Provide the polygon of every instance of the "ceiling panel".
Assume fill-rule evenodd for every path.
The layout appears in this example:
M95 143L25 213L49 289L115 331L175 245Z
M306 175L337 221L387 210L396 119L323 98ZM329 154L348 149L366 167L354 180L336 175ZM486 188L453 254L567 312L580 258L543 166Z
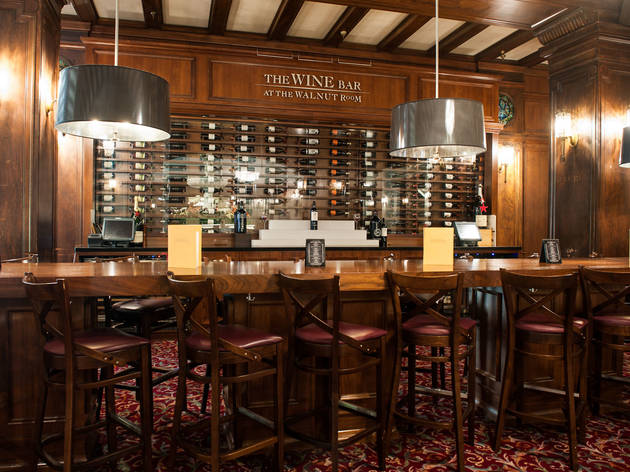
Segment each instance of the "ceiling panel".
M74 5L68 4L67 4L62 7L61 12L62 15L72 15L76 16L77 15L76 11L73 6Z
M430 48L435 44L435 18L433 18L424 25L404 42L399 47L425 51ZM438 24L439 32L438 36L440 40L444 38L461 26L465 22L454 20L440 18Z
M351 31L346 37L344 41L349 42L372 45L376 45L390 33L408 14L403 13L379 10L370 10L365 16Z
M346 8L346 6L307 1L303 5L287 34L289 36L313 39L323 39L339 18Z
M266 34L282 1L283 0L233 0L227 24L227 30L249 32Z
M164 24L192 26L207 28L208 26L211 4L211 0L197 0L193 1L187 0L162 0Z
M119 20L125 20L140 21L144 22L144 15L141 0L119 0ZM99 17L113 19L115 18L115 1L109 0L94 0L93 2Z
M535 52L542 47L542 45L538 38L535 38L511 50L506 53L504 58L510 60L519 60Z
M473 37L452 51L453 54L471 55L475 55L489 47L513 33L517 30L514 28L495 26L489 26L488 28Z

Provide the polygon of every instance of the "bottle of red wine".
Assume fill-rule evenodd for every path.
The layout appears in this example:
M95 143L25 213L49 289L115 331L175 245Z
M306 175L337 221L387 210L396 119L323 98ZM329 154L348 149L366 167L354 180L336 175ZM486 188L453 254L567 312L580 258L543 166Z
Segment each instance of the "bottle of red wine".
M241 124L238 124L234 126L237 131L255 131L256 128L255 125Z
M243 142L254 142L256 141L256 137L251 135L238 135L235 137L236 141Z
M381 228L381 234L379 242L379 247L383 248L387 247L387 238L388 230L387 226L385 222L385 218L383 217L380 222Z
M306 168L304 169L299 169L298 172L301 175L316 175L316 169L310 168Z
M331 149L330 151L330 155L335 156L352 156L352 152L350 151L346 151L339 149Z
M284 142L284 139L282 137L274 136L266 136L265 139L266 142L271 143L280 143Z
M311 148L307 148L305 149L301 149L300 152L301 154L306 155L318 155L319 153L319 149Z
M338 200L334 199L335 200L329 200L329 205L335 207L335 206L339 207L343 206L347 206L351 203L347 201Z
M351 165L351 161L350 160L346 160L330 159L329 162L331 166L349 166Z
M329 171L329 175L334 176L345 176L349 174L350 173L346 170L338 169L330 169Z
M211 133L202 133L201 136L202 140L220 140L222 139L222 135L221 134Z
M316 195L317 191L316 189L304 189L300 191L300 193L301 195L314 196Z
M327 211L328 215L333 216L345 216L349 215L349 212L344 210L332 209L331 209Z
M478 184L477 191L477 195L475 201L474 209L475 221L477 226L483 228L487 227L488 223L487 212L487 207L485 204L485 200L483 196L483 189L482 184Z
M267 153L276 154L283 154L286 152L285 148L272 146L269 146L265 148Z
M235 151L238 152L254 152L254 148L253 146L241 145L236 145L238 146L234 146Z
M334 129L330 131L333 136L349 136L350 134L350 132L346 130L338 129Z
M301 158L303 159L298 159L298 163L301 165L315 165L317 164L317 160L315 159L311 159Z
M301 138L299 141L300 144L307 145L319 145L320 141L318 138Z
M348 140L332 139L331 141L331 145L334 146L351 146L352 142Z
M315 201L313 201L312 206L310 210L310 229L313 230L317 230L318 228L318 214Z
M283 128L275 125L270 125L265 127L265 131L271 133L278 133L283 131Z

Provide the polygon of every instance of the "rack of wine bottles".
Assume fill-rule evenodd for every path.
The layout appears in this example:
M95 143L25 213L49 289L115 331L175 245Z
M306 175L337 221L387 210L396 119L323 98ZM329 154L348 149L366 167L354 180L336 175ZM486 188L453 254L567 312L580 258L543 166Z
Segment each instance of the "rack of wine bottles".
M426 226L449 226L458 220L470 220L478 183L483 183L483 156L479 156L471 166L452 159L433 162L391 157L388 152L389 128L369 126L294 122L250 119L233 119L173 116L171 120L171 139L157 143L128 143L95 141L95 213L98 224L107 216L131 216L136 208L136 219L143 222L147 233L165 233L169 224L201 224L205 232L233 232L233 213L241 201L248 214L247 230L265 229L267 219L308 219L312 203L316 202L321 219L354 219L361 228L368 224L374 213L385 220L390 233L417 234Z

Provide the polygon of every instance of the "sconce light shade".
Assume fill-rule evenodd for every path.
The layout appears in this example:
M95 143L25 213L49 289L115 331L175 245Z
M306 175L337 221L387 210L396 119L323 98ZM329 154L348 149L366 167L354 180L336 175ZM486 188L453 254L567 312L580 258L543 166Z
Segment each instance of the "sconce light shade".
M623 127L623 134L622 138L620 155L619 160L619 167L630 168L630 126Z
M55 124L56 129L64 133L93 139L127 141L160 141L170 138L169 95L169 86L167 81L156 75L135 69L120 66L98 65L80 65L65 68L60 72L57 112Z
M486 150L486 141L483 108L482 103L474 100L447 98L434 98L405 103L396 106L392 112L392 120L390 138L390 154L395 157L410 157L423 158L467 156L474 156Z

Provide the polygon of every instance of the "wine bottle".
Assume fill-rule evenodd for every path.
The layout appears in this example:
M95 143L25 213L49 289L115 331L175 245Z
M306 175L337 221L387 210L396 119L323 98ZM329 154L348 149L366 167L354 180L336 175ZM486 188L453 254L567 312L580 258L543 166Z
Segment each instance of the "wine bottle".
M395 162L388 162L387 167L393 169L397 169L406 167L406 163L402 162L397 162L393 161Z
M442 215L444 218L450 218L452 217L452 213L450 212L443 212Z
M387 241L388 229L385 220L385 218L383 217L380 224L381 226L381 234L379 242L379 247L383 248L387 247Z
M265 194L272 195L279 195L285 193L286 190L282 188L265 188L264 191Z
M319 149L311 148L300 149L300 153L304 155L318 155L319 153Z
M477 195L475 201L474 209L475 221L477 226L483 228L487 227L488 223L487 212L487 207L485 204L485 200L483 196L483 188L482 184L478 184L477 189Z
M452 221L445 221L444 220L443 225L447 227L451 227L452 225Z
M331 216L345 216L349 215L349 212L344 210L331 209L327 211L327 214Z
M103 195L100 195L98 198L99 201L106 202L114 202L115 200L115 195L107 194Z
M380 220L377 214L375 212L369 222L368 232L367 239L380 239L381 235L381 227Z
M375 153L372 151L361 151L359 154L360 157L367 158L371 158L375 157Z
M270 147L266 147L265 149L267 153L276 154L282 154L286 153L286 149L281 147L269 146Z
M220 129L220 124L213 122L202 122L201 124L201 128L204 129L208 129L213 130Z
M312 206L310 210L310 230L317 230L318 228L318 214L315 201L313 201Z
M334 188L330 189L329 191L329 195L334 196L348 195L346 194L350 193L346 191L345 187L340 189Z
M238 156L238 162L252 163L255 163L256 161L256 157L252 156L244 155Z
M446 174L445 177L447 180L454 180L455 178L456 177L452 174Z
M346 160L331 159L330 158L329 163L331 166L349 166L351 165L351 161L350 160Z
M222 139L222 135L214 133L202 133L201 136L202 140L210 140L208 141L220 140Z
M335 200L337 199L333 200L329 200L329 206L333 206L333 207L337 206L341 207L342 206L347 206L351 203L348 201Z
M316 128L298 128L295 130L297 134L316 135L320 134L320 130Z
M269 167L264 171L269 174L280 174L284 175L286 170L285 169L284 167Z
M364 197L369 197L373 198L376 197L377 193L376 191L372 190L364 190L360 192L360 195Z
M352 156L352 152L350 151L346 151L339 149L331 149L330 151L330 155L335 156L344 156L348 157Z
M133 169L136 170L146 170L150 169L150 165L146 163L140 162L135 162L133 166Z
M188 122L172 121L171 124L171 128L179 128L177 129L187 128L189 127Z
M171 138L169 139L186 139L188 138L188 134L183 132L173 132L175 131L171 132Z
M248 131L255 131L256 128L255 125L241 124L237 124L235 127L236 130L245 132Z
M99 208L102 213L113 213L114 211L114 207L112 206L103 206Z
M271 133L278 133L283 131L283 128L275 125L270 125L265 127L265 131Z
M310 159L302 158L297 160L299 165L315 165L317 164L317 160L315 159Z
M270 177L265 179L266 184L273 185L283 185L287 182L282 178Z
M361 174L362 177L367 178L372 178L376 177L376 173L373 171L362 171Z
M307 145L319 145L320 141L318 138L301 138L299 141L300 144Z
M330 169L329 171L329 175L334 176L346 176L350 173L346 170L340 169Z
M298 174L303 175L316 175L316 169L310 168L306 168L304 169L300 169L298 170Z
M115 169L115 162L113 161L105 161L103 162L102 163L102 168L107 169Z
M306 186L316 186L317 184L317 180L315 179L308 178L304 180L302 180L303 185ZM299 189L299 184L298 187Z
M364 160L360 162L361 167L366 168L374 168L375 166L375 162L368 160Z
M217 151L221 150L221 145L215 144L203 144L202 142L201 147L202 151Z
M366 141L361 143L361 147L370 148L375 148L376 146L376 142L372 141Z
M451 190L453 189L453 184L451 183L444 183L443 185L444 189Z
M449 192L450 193L444 193L442 194L443 198L447 199L451 199L453 198L453 194Z
M235 140L241 142L254 142L256 141L256 137L251 135L237 135L236 137L235 135Z
M280 157L275 157L271 156L273 157L268 157L266 158L267 162L272 163L282 164L286 164L288 159Z
M315 196L317 192L317 190L315 189L304 189L300 191L301 196L302 195L311 196Z
M351 141L347 140L333 139L331 141L331 145L334 146L350 146L352 145Z
M332 128L331 133L333 136L349 136L350 134L350 132L346 130L338 129L333 129Z
M242 200L237 203L238 208L234 214L234 233L245 233L247 225L247 214L244 208Z
M185 150L187 147L186 143L179 143L169 142L167 145L167 149L176 150Z
M284 142L284 139L282 137L274 136L268 136L266 137L265 138L265 142L272 143L280 143Z
M361 132L361 136L365 138L371 139L376 137L376 132L372 130L362 130Z

